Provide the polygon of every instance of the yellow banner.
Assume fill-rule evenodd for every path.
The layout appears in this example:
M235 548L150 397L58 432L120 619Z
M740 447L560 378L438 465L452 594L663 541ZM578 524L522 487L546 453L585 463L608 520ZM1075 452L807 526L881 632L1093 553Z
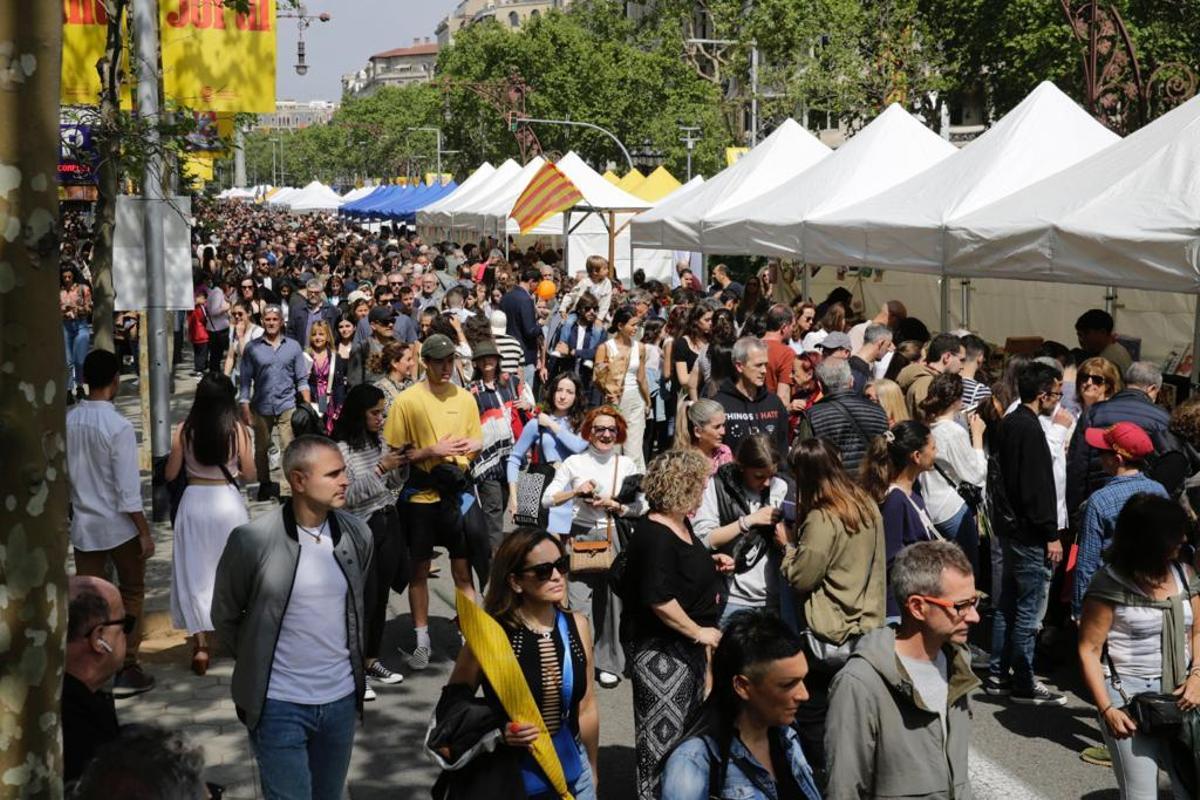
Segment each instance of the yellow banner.
M428 185L439 183L443 185L450 183L453 179L452 173L442 173L439 177L439 174L435 172L427 172L425 175L425 183Z
M747 147L727 147L725 150L725 154L727 166L732 166L751 149Z
M208 154L188 154L183 157L182 168L184 175L194 180L207 181L212 181L214 177L214 159Z
M62 0L63 14L63 30L60 98L63 105L99 106L101 87L97 64L105 55L108 19L103 0ZM123 48L121 62L122 82L120 94L120 108L128 110L132 108L130 87L135 76L131 74L128 48ZM122 20L122 26L127 32L128 18ZM122 41L127 42L129 37L122 35Z
M239 14L226 8L221 0L163 0L159 4L164 90L169 99L195 110L229 112L270 113L275 112L275 69L276 61L275 0L249 0L249 13Z

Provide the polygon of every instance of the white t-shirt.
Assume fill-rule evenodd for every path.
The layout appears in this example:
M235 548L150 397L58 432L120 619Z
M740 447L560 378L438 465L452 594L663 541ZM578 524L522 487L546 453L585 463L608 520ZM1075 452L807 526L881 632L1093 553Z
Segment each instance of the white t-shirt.
M137 529L129 514L143 511L136 437L131 423L117 411L111 402L84 400L71 409L66 418L67 462L73 512L70 529L72 547L82 551L97 551L113 549L137 536Z
M926 708L939 714L943 735L943 742L947 737L948 675L948 664L945 653L939 652L933 661L914 659L898 654L900 659L914 684L914 691L918 694Z
M1120 675L1151 679L1159 679L1162 673L1162 654L1161 641L1163 618L1163 611L1157 608L1123 605L1116 605L1108 638L1108 652ZM1185 631L1190 631L1193 621L1192 605L1185 597L1183 605ZM1176 593L1183 592L1185 588L1179 577L1177 569L1173 567L1171 573ZM1190 635L1184 636L1186 662L1190 663ZM1140 594L1145 594L1135 584L1117 578L1126 587Z
M346 605L347 581L336 559L328 519L321 526L319 539L314 537L318 530L298 526L300 555L290 598L281 625L267 695L271 699L307 705L319 705L339 700L355 690L346 629Z

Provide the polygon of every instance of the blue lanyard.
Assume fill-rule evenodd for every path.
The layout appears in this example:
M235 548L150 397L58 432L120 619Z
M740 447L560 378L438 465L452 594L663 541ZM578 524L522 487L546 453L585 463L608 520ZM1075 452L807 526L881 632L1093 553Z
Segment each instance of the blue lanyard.
M564 654L562 670L562 699L563 719L564 723L571 707L571 702L573 691L573 661L571 651L569 634L566 619L566 614L561 611L556 611L557 619L556 624L564 649Z

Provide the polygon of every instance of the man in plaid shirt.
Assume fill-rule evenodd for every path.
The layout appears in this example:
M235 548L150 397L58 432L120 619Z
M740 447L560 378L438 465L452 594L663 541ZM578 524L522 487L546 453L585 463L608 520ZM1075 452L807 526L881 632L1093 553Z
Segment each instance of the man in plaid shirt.
M1102 554L1111 541L1119 515L1128 500L1135 495L1145 493L1168 498L1165 487L1140 472L1145 459L1154 452L1154 446L1148 434L1135 423L1123 421L1106 428L1089 428L1084 432L1087 444L1101 451L1100 460L1106 474L1112 476L1106 484L1092 494L1083 506L1077 540L1078 550L1073 585L1072 614L1075 619L1080 619L1083 599L1091 579L1101 566Z

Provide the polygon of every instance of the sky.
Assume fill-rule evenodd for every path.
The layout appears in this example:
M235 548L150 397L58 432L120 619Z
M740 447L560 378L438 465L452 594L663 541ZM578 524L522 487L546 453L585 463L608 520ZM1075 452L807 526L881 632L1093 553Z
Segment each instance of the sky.
M435 42L434 28L457 4L456 0L304 0L309 15L328 12L333 16L329 22L314 21L305 33L307 74L301 77L295 71L298 32L297 19L278 20L277 51L277 99L340 101L341 95L341 75L364 68L370 55L394 48L411 46L414 37L428 37Z

